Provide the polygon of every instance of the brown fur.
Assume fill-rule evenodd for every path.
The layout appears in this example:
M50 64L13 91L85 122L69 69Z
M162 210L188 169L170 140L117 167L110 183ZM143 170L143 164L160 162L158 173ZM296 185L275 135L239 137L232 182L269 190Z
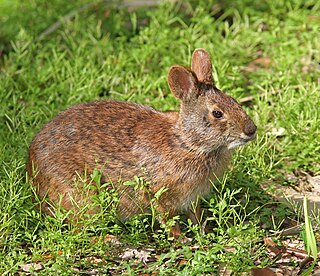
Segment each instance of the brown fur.
M231 147L244 144L255 136L256 127L236 101L216 88L212 81L211 63L208 54L202 49L198 49L193 53L192 70L179 66L173 66L170 70L168 80L171 91L181 102L180 112L163 113L142 105L113 101L99 101L81 104L70 107L44 126L31 143L27 167L28 175L32 177L33 184L40 198L46 198L55 205L61 200L61 205L67 209L76 209L71 197L81 206L88 200L89 195L84 195L76 188L73 180L86 171L89 175L96 167L102 170L104 183L109 180L119 187L121 196L119 211L120 217L127 218L144 210L150 203L148 197L142 192L138 193L129 188L123 188L120 183L131 179L135 176L141 176L145 181L150 182L150 191L152 195L162 188L168 189L160 198L158 210L163 213L168 213L171 217L188 208L198 196L206 196L210 190L210 181L222 175L227 167L231 157ZM223 118L215 118L212 113L213 109L223 112ZM53 212L48 204L43 204L42 208L47 213Z

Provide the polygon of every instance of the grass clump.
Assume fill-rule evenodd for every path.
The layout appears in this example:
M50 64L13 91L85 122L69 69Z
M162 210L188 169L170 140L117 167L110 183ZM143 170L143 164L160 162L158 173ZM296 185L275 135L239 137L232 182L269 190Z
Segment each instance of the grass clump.
M298 216L284 207L271 205L270 197L259 187L263 181L286 181L286 174L303 171L315 177L320 172L319 105L319 15L320 9L318 1L265 1L261 3L241 0L232 2L204 1L164 2L153 8L143 8L128 11L124 6L109 5L99 1L81 12L77 9L90 2L81 0L67 3L60 1L4 1L0 5L0 34L0 211L0 271L4 274L22 273L25 264L33 264L33 269L41 274L53 274L88 273L94 270L112 274L130 273L191 274L218 273L221 267L228 267L236 273L245 272L256 266L265 266L269 261L261 242L268 230L278 230L287 216L294 219ZM32 189L25 178L25 166L28 147L32 138L45 122L70 105L82 102L109 98L147 104L164 111L177 109L177 102L169 91L166 81L167 69L174 64L190 65L191 54L196 47L205 48L212 56L216 85L238 99L245 99L246 109L258 126L258 134L255 142L238 151L225 181L216 185L211 197L204 203L208 210L208 223L213 229L208 235L201 235L201 229L182 219L185 233L193 238L193 245L181 245L168 240L165 227L155 231L156 214L136 217L125 222L116 221L111 213L87 219L82 227L88 231L76 231L63 221L67 213L58 211L55 217L44 216L34 208ZM39 39L39 35L61 17L72 11L76 12L71 20L63 21L60 28ZM122 257L132 247L145 254L146 258ZM122 241L121 245L102 241L107 234L114 234ZM113 204L114 194L96 200L97 205ZM102 238L91 242L93 236Z

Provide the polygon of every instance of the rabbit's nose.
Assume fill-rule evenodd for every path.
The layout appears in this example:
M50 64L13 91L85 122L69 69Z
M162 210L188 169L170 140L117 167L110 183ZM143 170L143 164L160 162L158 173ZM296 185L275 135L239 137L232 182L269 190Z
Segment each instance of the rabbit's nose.
M246 123L244 128L244 132L246 135L252 137L250 136L254 136L257 129L256 125L249 119Z

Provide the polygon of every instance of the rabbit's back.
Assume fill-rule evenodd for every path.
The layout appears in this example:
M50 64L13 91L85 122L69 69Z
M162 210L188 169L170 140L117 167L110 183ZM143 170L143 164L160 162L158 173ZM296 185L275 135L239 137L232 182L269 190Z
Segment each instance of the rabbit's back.
M137 131L141 123L146 128L149 123L157 118L163 119L163 115L151 108L142 105L125 103L114 101L98 101L95 102L77 105L70 108L61 113L55 118L44 126L31 143L30 150L30 158L29 163L33 161L40 171L44 171L47 173L53 173L57 172L61 178L68 181L75 171L81 174L86 167L96 166L100 167L106 164L110 169L109 174L120 169L124 170L135 167L135 162L132 149L139 138Z

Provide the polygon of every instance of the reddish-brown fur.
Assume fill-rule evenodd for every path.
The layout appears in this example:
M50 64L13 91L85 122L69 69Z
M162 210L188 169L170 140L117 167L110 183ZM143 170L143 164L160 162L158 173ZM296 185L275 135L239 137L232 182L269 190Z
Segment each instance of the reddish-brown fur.
M234 99L220 91L213 85L210 57L203 49L197 49L193 55L191 70L180 66L171 67L168 80L171 91L181 102L180 112L163 113L142 105L113 101L98 101L70 107L44 126L31 143L27 171L40 198L45 198L54 205L60 203L66 209L76 209L73 199L80 207L89 200L89 195L81 193L81 187L75 187L74 179L86 171L89 175L96 167L103 172L102 182L111 180L119 189L121 196L118 214L123 218L127 218L146 209L150 203L146 195L121 186L122 181L132 180L134 176L141 176L145 181L150 182L151 196L163 187L167 189L160 198L158 208L161 213L169 213L169 218L188 208L198 196L206 196L210 190L210 181L222 175L227 167L231 157L231 148L244 144L254 137L256 127L239 105ZM224 118L214 118L213 110L221 111ZM52 212L50 205L43 203L42 208L47 213ZM97 210L88 210L89 213Z

